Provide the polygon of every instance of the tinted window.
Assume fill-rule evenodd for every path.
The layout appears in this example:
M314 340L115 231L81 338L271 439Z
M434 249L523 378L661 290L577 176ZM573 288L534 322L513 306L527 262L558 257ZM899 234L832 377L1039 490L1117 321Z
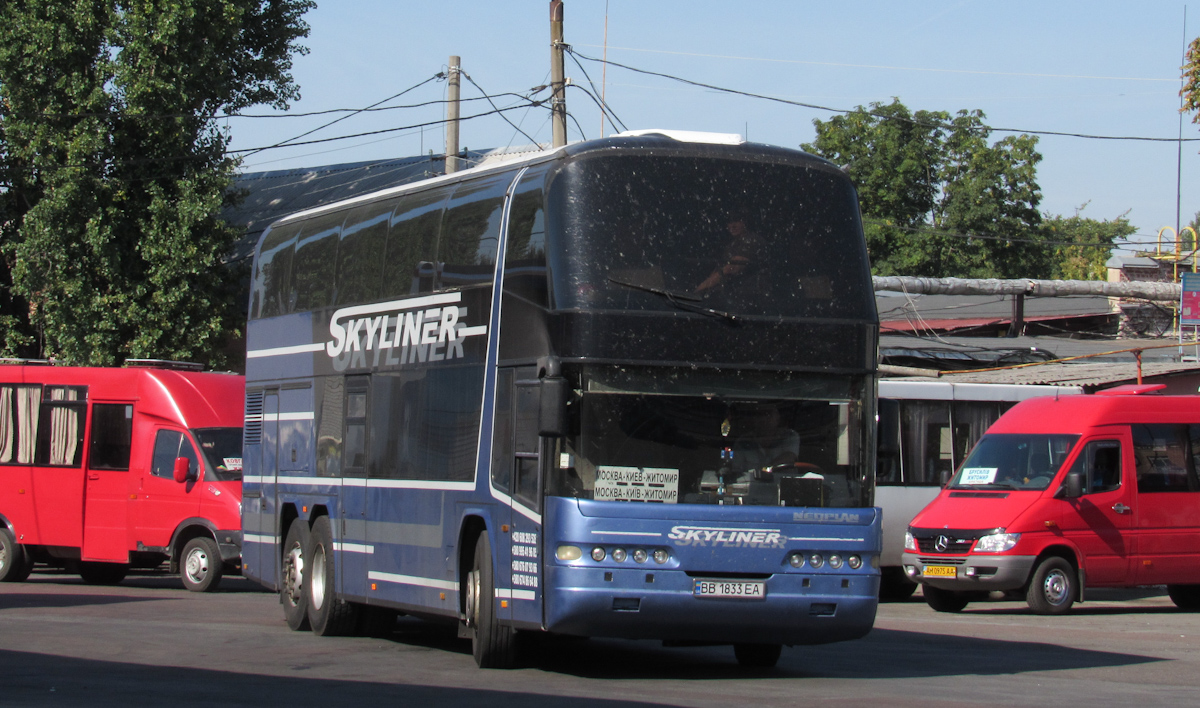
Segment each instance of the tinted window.
M365 377L355 377L347 380L347 384L344 413L345 420L344 447L344 475L360 477L365 475L367 449L368 399L368 388L369 380Z
M6 386L0 386L0 464L32 464L35 458L42 391L41 386Z
M452 187L440 187L402 197L393 215L388 233L382 284L382 296L386 298L431 291L435 288L437 272L437 245L445 203L451 192Z
M442 271L440 282L444 289L492 282L505 197L513 178L511 172L458 184L445 215L438 251Z
M1189 426L1166 424L1133 424L1131 428L1133 440L1137 479L1137 488L1140 493L1153 492L1177 492L1197 489L1197 485L1193 483L1194 471L1190 470L1191 459Z
M1119 441L1096 441L1088 444L1077 458L1071 469L1072 473L1080 472L1083 476L1083 490L1085 494L1090 494L1118 490L1121 485L1121 453Z
M174 479L174 463L176 458L183 457L188 459L191 470L198 471L198 458L191 443L182 432L173 430L160 430L156 435L151 471L152 475L166 479Z
M296 243L293 263L295 296L293 308L297 311L309 311L330 306L334 301L335 279L338 244L345 212L326 215L305 222L301 235Z
M82 459L83 439L86 414L87 387L47 386L41 408L38 429L38 444L35 462L39 465L80 467Z
M89 467L101 469L128 470L132 435L133 406L129 404L94 404L93 408Z
M502 491L509 492L511 483L513 442L512 399L513 369L501 369L497 375L494 427L491 472L493 486Z
M300 224L289 224L271 230L264 238L257 259L252 288L253 296L251 310L251 318L273 317L290 312L292 303L290 286L293 252L300 229Z
M547 283L545 241L546 220L543 189L544 174L539 173L523 178L515 193L510 211L505 262L504 288L506 294L513 294L545 308L547 304Z
M342 305L368 302L378 299L381 289L386 244L389 222L396 202L392 200L360 207L350 212L344 224L337 256L337 304Z
M329 376L324 379L317 411L317 458L316 467L318 476L326 476L337 477L342 475L342 459L344 415L344 378L340 376Z
M751 315L874 317L868 265L854 190L845 175L813 165L796 165L690 157L606 156L581 159L567 165L554 180L549 192L551 256L554 307L675 311L677 303L645 289L669 290L677 300L682 296L698 298L711 308Z

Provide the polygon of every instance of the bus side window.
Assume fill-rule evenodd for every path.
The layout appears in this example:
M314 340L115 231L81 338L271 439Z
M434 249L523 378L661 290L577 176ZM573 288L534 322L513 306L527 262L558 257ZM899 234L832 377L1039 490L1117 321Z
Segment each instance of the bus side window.
M438 246L438 259L441 263L440 284L444 289L491 283L493 276L505 197L514 175L508 172L458 185L444 215L443 227Z
M0 464L31 464L35 457L42 389L40 385L6 385L0 388Z
M277 316L291 312L291 275L294 246L301 229L301 223L283 225L273 230L264 238L257 260L257 267L253 277L252 290L252 303L250 317L254 319Z
M347 217L343 227L337 252L336 281L337 285L336 300L337 305L364 303L378 299L382 285L383 271L383 254L385 253L389 222L397 201L391 200L371 204L352 210Z
M35 464L43 466L61 466L80 467L82 462L83 437L86 415L87 386L47 386L41 407Z
M435 290L437 247L443 213L452 188L445 186L402 197L391 219L385 248L381 296L387 298Z
M344 377L335 375L325 377L319 391L320 401L316 410L317 421L316 476L338 477L342 476L342 460L344 413Z
M523 178L515 193L510 211L505 262L505 274L504 287L506 294L514 294L542 307L548 307L548 294L546 266L546 233L544 195L543 190L544 174L539 172Z
M495 403L495 421L494 426L491 471L492 484L496 489L510 493L513 461L512 394L514 373L512 369L501 369L497 376Z
M539 454L541 439L539 433L538 419L540 396L540 389L535 381L526 382L521 381L514 388L513 424L514 428L514 495L534 509L539 509Z
M879 399L878 404L877 475L877 485L901 484L900 406L898 401L890 399Z
M296 242L293 263L293 287L294 311L303 312L326 308L335 302L335 282L338 246L345 215L344 210L312 219L305 224L303 235Z
M133 404L93 404L89 466L96 469L129 470L129 465L133 426Z

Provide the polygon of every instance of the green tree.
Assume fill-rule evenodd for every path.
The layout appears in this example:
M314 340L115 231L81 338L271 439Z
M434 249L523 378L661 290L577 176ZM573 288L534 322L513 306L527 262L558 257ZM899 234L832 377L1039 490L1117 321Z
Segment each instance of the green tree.
M1106 263L1116 242L1135 233L1136 229L1123 214L1112 220L1099 221L1081 216L1081 212L1087 207L1086 203L1077 208L1074 216L1046 215L1041 226L1047 241L1055 244L1054 257L1054 268L1048 276L1055 279L1078 280L1106 280L1107 274Z
M960 111L953 116L945 112L911 111L896 98L889 104L875 103L827 121L814 120L818 138L804 149L844 165L858 188L869 250L875 274L974 277L1044 277L1052 266L1043 246L1038 205L1041 195L1036 180L1036 167L1042 156L1036 151L1037 138L1026 135L1007 137L989 145L990 130L981 111Z
M309 0L12 0L0 5L0 236L11 289L4 301L7 353L37 353L77 364L110 365L130 357L189 359L220 363L219 348L240 324L242 303L236 300L238 276L222 260L238 234L219 217L237 162L225 154L229 138L214 116L262 103L284 109L299 94L290 74L291 58L309 29L300 16L314 4Z

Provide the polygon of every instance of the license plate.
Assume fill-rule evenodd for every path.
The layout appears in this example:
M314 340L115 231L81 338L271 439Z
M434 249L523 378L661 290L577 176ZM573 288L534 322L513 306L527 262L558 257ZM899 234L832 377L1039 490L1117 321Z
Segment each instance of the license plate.
M945 577L952 578L956 577L956 572L957 568L954 566L937 566L925 565L923 571L923 575L926 577Z
M765 597L765 581L733 581L717 579L695 579L693 596L704 597L760 599Z

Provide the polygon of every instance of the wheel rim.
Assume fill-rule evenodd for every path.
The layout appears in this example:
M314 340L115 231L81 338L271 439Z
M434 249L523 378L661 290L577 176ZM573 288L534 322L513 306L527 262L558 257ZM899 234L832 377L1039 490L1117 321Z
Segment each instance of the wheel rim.
M209 572L209 559L208 555L203 548L194 548L189 554L186 560L185 567L185 571L190 581L194 584L201 584L205 579Z
M302 550L299 544L293 544L285 558L285 570L284 577L285 595L288 601L294 606L298 604L301 597L301 584L303 573L303 559Z
M1058 606L1063 604L1069 599L1070 593L1070 581L1066 574L1061 570L1055 569L1047 574L1043 583L1043 591L1045 599L1052 605Z
M313 563L310 571L311 595L311 602L316 610L321 610L325 594L326 572L326 557L323 544L317 544L313 550Z
M1 534L0 536L0 573L3 573L8 566L10 553L9 546L5 541Z
M477 570L473 570L468 575L467 582L466 605L466 613L468 621L468 626L475 627L479 624L478 612L479 604L479 574Z

